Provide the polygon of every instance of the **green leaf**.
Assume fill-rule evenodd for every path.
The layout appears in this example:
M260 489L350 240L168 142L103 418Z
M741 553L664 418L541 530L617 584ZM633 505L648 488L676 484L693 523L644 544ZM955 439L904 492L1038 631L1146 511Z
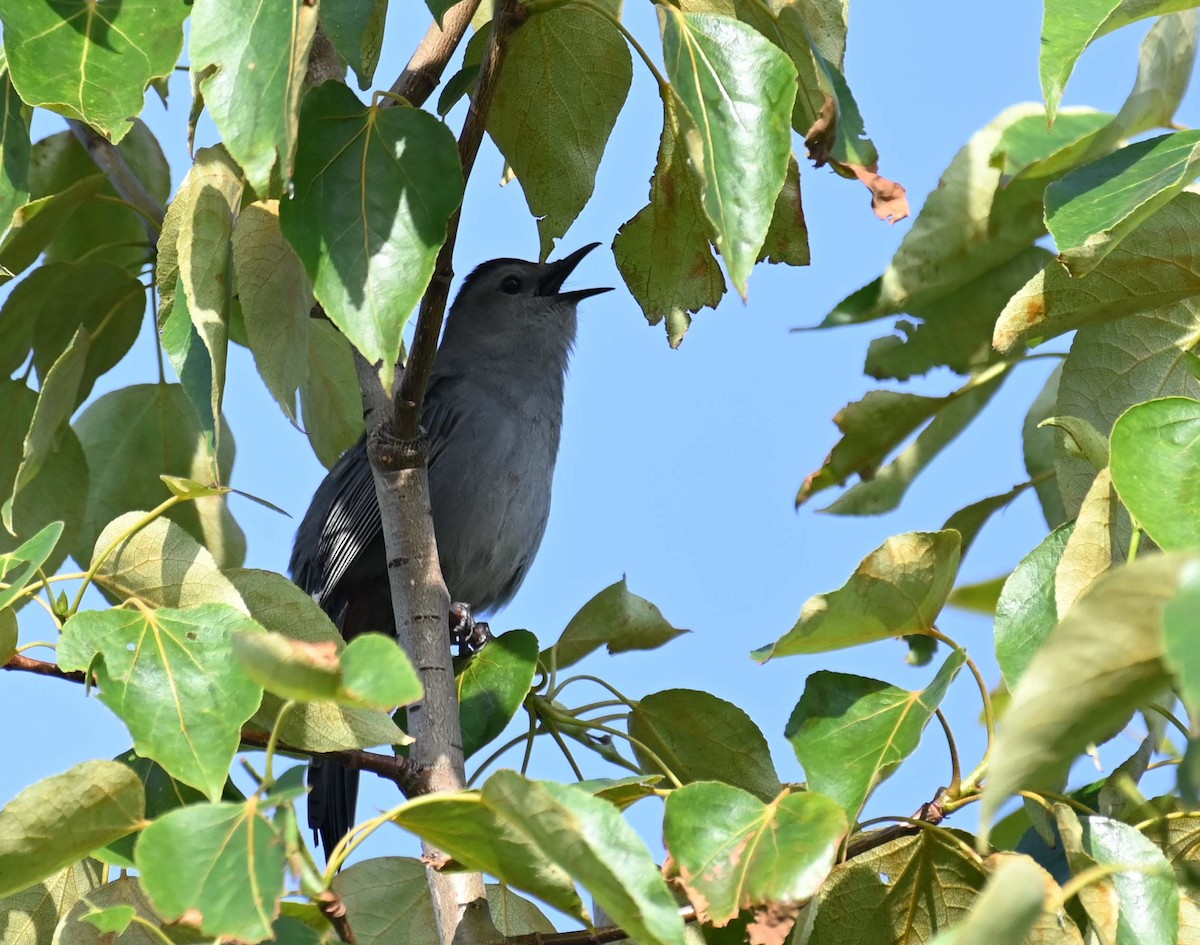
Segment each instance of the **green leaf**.
M1076 819L1073 813L1061 811L1056 804L1060 830L1072 872L1076 875L1095 865L1135 867L1101 879L1090 897L1081 893L1081 900L1102 935L1113 934L1116 942L1143 945L1176 945L1179 926L1180 891L1169 863L1160 850L1132 826L1106 817L1090 816Z
M728 17L708 14L688 14L664 7L663 46L667 75L685 110L679 117L689 119L683 136L692 169L700 183L701 202L710 223L712 240L723 258L732 283L745 299L749 275L764 243L791 156L790 118L796 93L796 68L782 51L754 29Z
M168 75L178 60L183 44L182 24L191 8L184 0L128 0L116 5L98 5L87 0L59 0L53 4L2 3L0 9L5 49L13 83L24 102L84 121L116 142L131 128L129 119L141 113L146 86L153 80Z
M456 676L464 758L468 758L499 736L521 706L530 689L538 665L538 642L534 634L525 630L512 630L501 635L471 657L464 668Z
M664 841L686 893L695 906L700 921L723 927L742 910L803 905L815 895L833 867L849 824L842 809L827 797L807 792L788 794L767 804L729 784L695 783L672 792L667 798L663 822Z
M193 326L208 353L211 372L208 403L192 398L203 428L213 431L214 451L219 452L221 429L216 420L220 415L225 381L229 325L234 279L231 244L234 221L242 200L244 185L237 168L221 147L200 149L193 165L167 211L169 222L164 221L164 233L178 233L174 240L178 263L178 284L182 292L176 295L176 303L186 296L186 307ZM183 371L179 375L188 387Z
M388 0L372 0L365 2L358 0L324 0L320 8L320 21L326 35L333 44L337 52L355 72L360 90L369 89L378 62L383 40Z
M11 227L0 244L0 284L6 282L32 265L81 206L109 186L107 178L97 173L78 181L63 191L33 200L17 209Z
M995 578L970 584L956 586L947 600L948 604L963 610L991 616L996 615L1000 594L1009 576L1002 576Z
M506 44L503 67L487 119L487 130L520 182L532 214L538 220L541 259L548 258L557 239L566 233L592 195L596 173L610 134L628 93L632 77L632 64L627 44L617 28L603 16L588 9L560 6L529 16Z
M198 90L231 156L243 168L250 186L261 196L266 196L276 164L285 184L290 181L300 100L309 51L317 26L317 7L303 1L246 3L239 0L198 0L192 15L189 44L194 90Z
M0 591L0 610L9 607L20 593L35 575L38 569L50 556L63 531L62 522L54 522L46 526L35 535L24 542L11 552L0 554L0 579L9 586Z
M1018 484L1006 492L988 497L968 505L953 513L942 526L943 530L950 529L958 531L962 539L961 553L964 557L977 538L982 529L996 512L1006 508L1034 484L1028 481Z
M745 712L735 705L703 691L683 689L670 689L648 695L640 700L630 714L628 724L629 734L652 752L684 784L700 781L722 781L764 800L774 799L783 790L767 742L759 728ZM634 749L644 771L668 773L646 750L635 744Z
M806 681L804 692L789 718L785 733L805 771L808 789L836 800L854 822L873 789L892 774L919 745L924 730L965 661L965 651L954 650L925 690L909 691L873 679L825 671L814 673Z
M656 788L665 778L660 775L636 775L630 777L613 779L601 778L576 782L576 786L612 803L620 810L624 810L640 799L653 795Z
M135 772L142 783L145 795L145 816L148 822L171 810L204 801L204 795L188 785L174 779L158 764L150 759L139 756L131 750L117 756L114 760L125 764ZM133 851L140 834L133 833L113 842L94 854L106 863L128 869L134 868ZM224 800L241 800L241 793L227 780L223 795Z
M1056 605L1056 571L1075 524L1070 522L1055 529L1031 552L1021 561L1005 582L996 605L995 629L994 633L996 657L1006 685L1012 690L1058 621Z
M1034 656L1014 690L994 748L982 804L983 837L999 806L1016 790L1054 787L1088 743L1099 743L1121 729L1135 708L1157 694L1168 681L1159 624L1166 604L1173 597L1192 558L1174 553L1144 557L1100 577L1052 632Z
M1046 873L1030 858L1023 856L1006 856L988 881L964 922L938 935L932 945L1022 945L1043 914L1043 902L1046 896Z
M342 83L330 82L313 89L303 100L294 178L295 196L280 205L280 222L285 236L295 249L311 279L314 293L329 317L370 363L380 362L383 387L390 390L394 366L400 357L402 329L429 282L440 246L445 238L447 220L461 202L463 186L453 134L432 115L412 108L366 108Z
M20 793L0 811L0 896L5 896L33 885L75 862L92 851L138 828L143 818L143 796L141 784L133 772L117 762L95 760L82 763L61 774L40 781Z
M559 866L591 893L598 908L636 940L647 945L684 945L684 927L676 904L647 847L613 805L571 785L529 780L512 771L499 771L487 780L481 793L487 804L526 835L548 861Z
M1045 13L1041 37L1040 74L1048 121L1054 122L1063 91L1079 57L1088 46L1101 36L1141 19L1187 9L1195 4L1188 0L1066 0L1045 0Z
M331 645L338 653L346 646L341 634L311 597L282 575L274 572L248 569L232 569L224 575L256 621L268 630L313 645ZM284 744L315 751L330 751L381 745L406 744L411 740L394 723L387 712L322 702L297 705L286 715L280 728L280 737ZM251 721L265 731L271 730L284 701L268 691Z
M201 790L210 800L221 796L232 759L239 745L241 725L249 719L261 701L261 688L248 677L234 658L230 637L236 632L262 632L253 619L225 604L207 604L186 609L86 611L78 613L65 624L57 653L62 668L94 672L102 701L129 727L137 754L157 761L172 776Z
M108 262L136 277L152 257L146 219L118 195L107 180L97 191L79 200L67 218L60 219L58 229L48 228L42 235L47 262ZM32 148L29 192L34 199L55 195L97 175L98 168L95 161L71 131L64 131L39 140ZM152 198L163 206L171 194L170 169L157 137L138 119L117 146L117 151L141 181ZM92 314L81 308L80 315Z
M167 813L145 829L134 853L143 888L162 918L175 922L187 915L203 933L257 941L269 936L279 897L283 894L285 853L283 837L259 809L253 797L242 804L227 803L194 805Z
M72 408L83 402L91 392L95 380L115 366L131 348L140 329L146 302L144 286L124 269L107 262L83 262L79 263L49 263L38 267L14 289L6 300L0 316L10 325L18 323L23 327L15 333L25 338L5 338L2 359L4 369L13 370L33 351L33 367L44 384L50 369L71 346L76 332L81 328L87 332L88 344L82 352L86 359ZM73 313L69 319L63 317L64 311Z
M19 641L17 617L13 610L6 608L0 611L0 666L6 664L15 653Z
M4 500L0 516L7 531L13 532L13 505L19 492L36 476L45 460L54 449L59 431L67 422L74 411L90 343L86 328L79 327L65 350L46 373L28 429L23 441L21 458L10 495Z
M28 114L13 86L6 65L0 76L0 234L7 229L18 207L26 203L29 197L29 167L31 146Z
M756 650L752 655L761 663L775 657L833 650L931 630L954 584L959 562L960 537L956 531L914 532L892 537L861 562L847 583L837 590L808 599L795 626L776 642Z
M95 582L112 599L122 601L138 599L152 607L183 607L220 602L245 612L246 606L233 584L218 568L213 556L178 525L161 517L133 531L147 517L145 512L130 512L110 522L95 544L101 552L111 548L111 553L97 567Z
M1103 438L1108 436L1116 419L1134 404L1157 397L1177 396L1200 397L1200 381L1190 372L1184 352L1195 342L1196 316L1190 303L1180 303L1100 325L1090 325L1077 332L1059 384L1057 414L1086 420ZM1057 479L1068 515L1076 515L1097 470L1089 462L1074 456L1058 436L1056 444Z
M964 285L933 301L919 301L906 305L906 312L921 320L917 325L905 319L897 321L894 333L873 340L868 347L864 371L874 378L905 380L944 365L961 374L971 373L1000 359L1000 353L993 348L993 332L996 321L1012 296L1045 266L1055 265L1053 255L1041 247L1030 246Z
M1200 513L1200 493L1197 489L1197 475L1200 458L1196 442L1200 424L1200 403L1193 399L1176 397L1155 400L1133 406L1116 420L1111 434L1112 480L1122 501L1140 526L1163 550L1200 550L1200 533L1196 518Z
M803 212L798 161L793 153L789 158L788 166L783 185L777 198L771 222L757 261L775 264L781 263L793 266L808 266L811 261L808 238L808 231Z
M227 432L222 438L222 448L216 470L203 433L184 391L178 385L148 384L122 388L104 395L90 405L73 424L91 469L86 516L72 554L80 561L89 561L99 533L112 519L148 504L147 499L168 494L159 477L166 473L204 482L229 482L234 456L233 437ZM225 496L213 496L178 505L166 514L211 551L223 567L237 566L245 555L245 538L228 509Z
M1200 251L1193 244L1192 236L1200 226L1200 194L1184 191L1145 219L1085 276L1074 276L1056 260L1049 262L1010 298L996 322L992 342L998 351L1008 354L1024 344L1036 345L1080 327L1146 311L1200 295Z
M1045 197L1046 222L1059 250L1059 259L1073 275L1086 275L1140 224L1177 195L1200 173L1200 131L1186 131L1166 135L1135 143L1074 171L1047 187Z
M401 807L394 819L398 825L414 833L468 868L490 874L506 885L525 890L554 907L582 921L590 921L590 916L578 894L571 876L557 861L546 856L538 844L477 792L461 792L457 794L425 795Z
M128 928L136 914L136 910L133 906L125 905L118 905L105 908L93 908L83 914L80 918L96 927L98 931L118 935L122 933Z
M809 945L859 945L869 942L904 942L929 941L936 933L964 922L986 880L980 859L971 851L972 836L942 829L938 832L921 830L916 836L899 838L853 858L835 868L819 894L815 917L808 940Z
M649 203L619 229L613 243L614 258L624 280L651 325L665 320L671 345L677 347L691 322L691 315L704 307L716 308L725 292L725 280L709 246L708 227L701 200L700 183L688 167L688 155L680 140L683 132L674 95L664 98L664 121L655 171L651 179Z
M101 884L101 864L88 858L65 868L17 893L0 898L0 940L7 945L42 945L50 940L62 916L67 915L82 896L92 894Z
M307 353L308 374L299 391L303 417L303 425L316 456L327 469L332 468L345 450L353 446L363 431L362 401L350 342L332 325L323 321L316 321L309 326Z
M404 651L393 638L378 633L369 633L356 636L341 654L342 678L340 698L349 704L369 708L381 708L389 710L418 701L424 694L422 683Z
M1068 537L1056 570L1054 588L1056 612L1060 618L1067 614L1084 591L1102 574L1124 561L1126 551L1117 532L1118 517L1121 511L1108 469L1104 468L1098 473L1082 504L1074 526Z
M1166 605L1163 615L1162 633L1165 661L1177 679L1178 690L1191 718L1196 718L1200 713L1200 651L1195 645L1196 618L1200 613L1200 575L1195 568L1185 568L1176 594Z
M548 666L553 658L555 667L561 670L578 662L605 644L610 655L629 651L655 649L689 631L677 628L667 622L658 608L647 600L629 592L625 577L597 594L583 606L568 624L553 647L541 653L541 662Z
M248 340L259 374L289 420L297 421L296 391L309 377L308 351L310 315L313 305L311 288L300 261L284 238L278 222L278 201L266 200L245 207L235 221L232 236L232 259Z
M1013 128L1021 125L1045 127L1044 115L1038 106L1026 104L1008 108L972 137L946 168L881 278L843 299L821 323L821 327L858 323L930 305L944 299L1029 250L1031 244L1046 231L1042 219L1043 195L1048 178L1016 179L1003 186L1002 171L992 164L992 154ZM1061 118L1040 140L1041 148L1024 150L1026 160L1053 155L1095 128L1092 110L1075 110Z
M309 643L293 640L275 632L261 633L236 633L231 640L233 654L246 674L261 687L286 699L298 702L330 700L336 696L341 679L337 647L331 642Z
M397 925L403 923L403 935L406 941L435 941L438 935L425 867L419 859L405 857L381 857L360 862L339 873L334 879L332 887L345 904L347 917L359 945L384 945L396 941ZM487 888L488 906L492 920L503 936L552 933L556 930L536 906L502 886L488 883Z
M962 387L943 398L936 398L932 418L911 444L890 463L873 471L867 466L854 470L863 478L821 511L833 514L864 515L882 514L898 507L911 484L924 468L966 428L987 405L1007 376L1008 368L978 374ZM882 449L894 439L892 433L872 422L869 434ZM800 492L806 500L814 489L805 494L804 488L824 482L833 467L825 466L807 480ZM850 437L849 433L835 448L842 447ZM873 394L892 392L875 391L869 393L862 403ZM838 465L844 465L846 458L843 454ZM899 397L915 397L910 394L895 394ZM842 413L848 413L853 404Z

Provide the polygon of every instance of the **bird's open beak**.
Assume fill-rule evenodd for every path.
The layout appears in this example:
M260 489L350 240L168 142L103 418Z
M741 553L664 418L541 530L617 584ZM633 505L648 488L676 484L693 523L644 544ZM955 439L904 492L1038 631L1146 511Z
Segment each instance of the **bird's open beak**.
M574 290L566 292L560 291L564 283L583 258L601 244L596 242L584 246L565 257L547 265L547 272L540 282L538 293L542 295L555 295L559 298L575 302L612 290L612 287L604 287Z

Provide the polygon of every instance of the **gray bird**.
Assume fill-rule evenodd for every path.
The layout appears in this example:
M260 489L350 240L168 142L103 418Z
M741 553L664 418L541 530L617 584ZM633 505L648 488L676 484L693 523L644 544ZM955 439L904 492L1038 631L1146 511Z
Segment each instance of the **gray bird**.
M550 510L552 480L561 432L565 375L577 328L576 305L582 300L610 289L561 290L580 260L599 244L592 243L555 262L544 264L505 258L482 263L466 278L450 311L431 374L421 421L429 440L428 473L433 523L443 575L452 600L468 605L473 613L484 614L507 604L523 583L541 542ZM347 640L364 631L395 632L382 527L364 438L344 454L321 483L297 532L289 568L293 580L318 602ZM310 771L309 826L319 834L326 856L354 822L359 772L315 760Z

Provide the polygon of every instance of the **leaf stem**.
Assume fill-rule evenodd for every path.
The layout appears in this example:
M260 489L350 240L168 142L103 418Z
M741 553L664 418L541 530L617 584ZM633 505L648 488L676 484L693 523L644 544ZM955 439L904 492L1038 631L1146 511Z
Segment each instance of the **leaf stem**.
M966 649L935 627L927 630L926 634L955 649L963 652L965 662L974 677L981 696L987 740L987 746L982 760L960 785L960 793L964 791L971 792L978 788L980 782L986 772L987 760L995 740L995 715L990 693L982 674L977 665L967 653Z
M1161 716L1176 727L1181 734L1186 738L1190 737L1189 729L1170 711L1158 703L1150 703L1146 706Z
M951 764L951 780L948 791L951 796L958 796L961 783L961 772L959 756L955 740L950 725L940 707L935 710L935 715L941 725L947 741Z
M274 783L273 770L273 763L279 741L283 721L289 712L299 704L294 700L288 699L282 705L277 715L269 737L265 751L264 770L264 778L259 787L260 792L270 787Z
M960 848L971 861L979 861L979 855L975 850L950 831L925 820L897 815L892 815L870 819L859 824L860 832L865 827L883 823L899 823L906 824L937 835L946 842Z
M568 678L548 692L546 698L552 700L557 699L564 689L572 683L580 681L590 681L602 687L615 697L621 703L632 709L636 704L608 682L599 677L587 674L580 674ZM584 711L582 708L574 711Z
M22 653L27 650L39 647L44 647L52 650L56 650L57 644L46 641L34 641L18 646L15 651L17 653ZM37 597L32 599L39 600Z
M1141 530L1135 522L1133 527L1128 551L1126 561L1127 565L1133 563L1136 559L1139 550L1141 534Z
M641 59L658 84L661 98L674 93L670 84L657 67L645 49L614 13L601 5L590 0L574 0L573 6L587 10L606 19L614 25Z
M589 728L624 739L636 749L640 749L651 762L658 766L666 777L673 783L676 788L682 787L683 783L664 762L661 757L642 741L621 730L602 724L594 724L586 720L580 720Z
M1059 893L1047 907L1052 914L1061 911L1067 902L1088 886L1113 875L1126 872L1155 873L1154 868L1133 864L1118 864L1106 863L1094 865L1073 876L1069 881L1062 886Z
M572 755L556 725L550 719L543 719L547 730L558 746L570 766L577 781L581 781L585 780L581 770Z
M531 725L528 731L510 739L488 756L479 766L468 780L467 787L471 787L479 776L502 755L522 742L527 740L531 743L536 734L536 718L531 715Z

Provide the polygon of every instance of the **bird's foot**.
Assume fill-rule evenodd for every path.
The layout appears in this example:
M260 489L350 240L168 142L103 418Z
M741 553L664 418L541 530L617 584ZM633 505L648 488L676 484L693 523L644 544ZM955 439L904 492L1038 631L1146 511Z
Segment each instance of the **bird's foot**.
M449 614L450 634L451 644L458 647L460 657L477 652L494 637L487 622L474 620L470 605L460 602L451 603Z

